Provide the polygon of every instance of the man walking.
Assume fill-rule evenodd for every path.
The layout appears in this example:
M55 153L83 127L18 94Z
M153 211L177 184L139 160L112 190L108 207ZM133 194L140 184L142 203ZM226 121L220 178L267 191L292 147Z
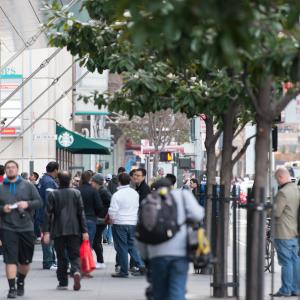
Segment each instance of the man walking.
M134 189L130 188L130 176L125 173L121 173L118 177L120 185L117 192L112 196L111 203L109 210L109 215L113 221L113 225L112 229L115 249L117 253L118 263L120 266L120 272L111 275L112 277L119 278L128 278L128 254L130 251L130 255L138 266L139 270L144 270L144 264L141 259L134 244L135 228L136 228L139 203L139 195Z
M80 256L79 254L81 242L81 238L84 240L88 240L89 236L87 232L86 219L85 219L83 203L80 191L70 187L71 175L67 172L58 173L59 189L49 193L43 229L44 233L44 241L46 244L50 242L50 236L54 241L54 245L57 255L58 264L57 277L59 284L57 288L59 290L66 290L68 287L68 273L67 275L69 260L71 265L71 269L74 277L74 284L73 289L77 291L81 288L80 279L81 279L80 270ZM49 235L50 228L52 233Z
M275 172L275 177L279 186L279 190L275 198L274 204L275 226L275 247L277 252L279 264L281 265L282 269L281 279L282 283L281 287L278 292L273 296L278 297L300 296L300 259L298 255L299 250L297 225L300 196L299 190L295 183L291 182L290 174L287 169L282 167Z
M16 161L8 161L5 165L6 178L0 188L0 203L1 223L2 237L4 256L4 262L6 266L6 274L9 285L9 292L7 298L14 298L24 295L24 281L29 271L30 266L33 257L35 237L33 219L33 211L41 207L42 203L37 189L30 183L22 179L18 174L19 167ZM17 290L16 287L16 276L17 278Z
M39 192L41 197L43 201L43 208L37 212L37 221L40 226L42 226L44 222L44 213L47 205L49 192L50 192L58 188L58 185L56 181L57 176L59 167L59 163L52 161L47 164L46 169L47 173L43 175L39 182L38 187ZM47 269L56 270L57 268L55 260L55 255L53 247L51 244L45 244L42 239L43 261L43 269Z
M139 203L141 203L147 196L151 191L145 180L147 174L145 169L141 168L137 169L136 169L134 173L134 180L136 187L136 191L138 192L139 196Z

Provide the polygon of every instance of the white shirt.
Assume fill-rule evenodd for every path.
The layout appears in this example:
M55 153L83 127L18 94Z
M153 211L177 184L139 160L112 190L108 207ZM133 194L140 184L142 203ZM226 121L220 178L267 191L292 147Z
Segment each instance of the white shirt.
M135 225L137 224L139 204L139 194L133 189L128 185L124 186L120 186L117 192L112 195L109 211L109 215L113 221L113 224L122 225Z

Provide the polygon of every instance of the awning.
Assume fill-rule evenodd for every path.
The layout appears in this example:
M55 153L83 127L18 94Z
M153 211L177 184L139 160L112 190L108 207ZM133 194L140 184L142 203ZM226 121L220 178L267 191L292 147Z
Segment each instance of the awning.
M102 145L97 141L90 138L87 138L75 132L69 130L57 123L56 128L57 139L56 142L56 147L59 149L64 149L69 151L74 154L98 154L107 155L111 153L108 148Z

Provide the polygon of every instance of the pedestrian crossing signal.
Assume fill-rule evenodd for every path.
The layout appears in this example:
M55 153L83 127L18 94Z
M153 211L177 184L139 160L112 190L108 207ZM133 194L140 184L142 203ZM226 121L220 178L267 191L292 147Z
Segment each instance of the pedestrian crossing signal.
M160 152L160 161L163 162L168 162L172 161L172 156L171 152L167 151L168 152Z

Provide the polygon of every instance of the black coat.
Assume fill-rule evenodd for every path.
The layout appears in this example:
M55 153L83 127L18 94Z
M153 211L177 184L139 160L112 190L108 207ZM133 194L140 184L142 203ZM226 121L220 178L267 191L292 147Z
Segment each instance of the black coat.
M81 195L79 191L75 189L71 188L63 188L50 192L48 196L48 201L46 209L44 222L43 227L43 232L50 232L52 239L63 236L75 235L79 236L83 233L87 233L87 228L83 204Z
M147 195L151 193L151 189L150 188L144 180L140 185L136 187L136 191L138 192L139 196L139 202L141 203L147 196Z
M111 194L105 187L101 187L98 192L99 193L102 204L103 209L102 210L101 215L100 213L100 218L105 218L106 214L107 215L109 207L110 207L111 199L112 195Z

